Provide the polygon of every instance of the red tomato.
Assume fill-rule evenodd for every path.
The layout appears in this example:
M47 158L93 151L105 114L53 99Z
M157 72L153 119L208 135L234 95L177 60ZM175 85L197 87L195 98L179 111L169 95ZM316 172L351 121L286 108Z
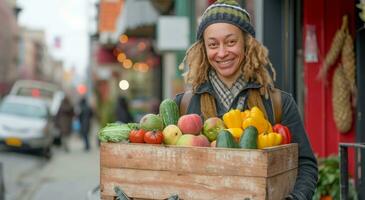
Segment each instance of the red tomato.
M129 139L131 143L144 143L144 138L146 131L141 129L139 130L131 130L130 134L129 135Z
M146 134L144 136L144 141L149 144L161 144L163 140L163 135L162 131L161 131L155 130L157 131L150 131L146 132Z

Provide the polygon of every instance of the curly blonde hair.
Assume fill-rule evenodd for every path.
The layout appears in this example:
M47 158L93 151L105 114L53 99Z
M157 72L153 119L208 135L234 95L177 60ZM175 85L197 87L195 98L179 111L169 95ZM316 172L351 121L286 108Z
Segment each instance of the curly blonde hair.
M268 57L268 52L267 48L260 43L254 38L249 34L242 33L244 34L245 48L245 58L242 62L240 67L245 81L248 82L252 81L257 83L261 85L260 91L261 95L265 95L266 98L268 98L268 90L274 86L273 82L276 78L276 73ZM201 39L193 44L187 51L184 59L179 68L183 70L185 63L188 67L188 71L183 74L185 83L190 84L195 91L198 86L208 80L208 73L210 66L208 61L203 39ZM268 67L272 71L273 77L269 74Z

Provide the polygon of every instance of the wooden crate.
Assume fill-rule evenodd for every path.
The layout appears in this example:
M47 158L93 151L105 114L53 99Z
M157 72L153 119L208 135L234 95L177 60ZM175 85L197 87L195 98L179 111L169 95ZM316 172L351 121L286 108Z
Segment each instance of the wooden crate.
M225 199L276 200L281 199L291 191L294 185L297 174L298 160L298 144L283 145L261 150L254 150L219 148L191 147L181 147L143 144L102 143L100 149L100 177L101 199L115 199L114 186L118 186L130 197L138 199L165 199L174 194L178 194L181 199L205 199L210 200L217 199L221 200Z

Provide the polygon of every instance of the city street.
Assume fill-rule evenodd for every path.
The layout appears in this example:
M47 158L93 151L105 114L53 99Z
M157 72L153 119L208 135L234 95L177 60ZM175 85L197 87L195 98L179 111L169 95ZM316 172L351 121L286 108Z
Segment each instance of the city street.
M94 126L91 134L93 137L91 141L92 149L88 152L84 151L83 146L83 142L77 134L73 134L70 140L70 152L66 153L62 148L56 147L52 149L54 154L52 159L48 161L34 153L18 152L0 149L0 162L3 166L3 173L5 185L5 200L45 200L47 199L62 200L66 199L73 200L87 199L87 195L99 184L99 150L96 141L96 127Z

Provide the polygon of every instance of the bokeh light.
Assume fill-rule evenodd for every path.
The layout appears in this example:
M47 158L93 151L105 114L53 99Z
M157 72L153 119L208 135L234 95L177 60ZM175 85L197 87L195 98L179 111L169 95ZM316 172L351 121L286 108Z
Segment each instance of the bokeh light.
M129 87L129 82L126 80L122 80L119 82L119 86L121 90L127 90Z
M119 39L120 43L123 43L121 44L126 43L127 43L129 38L128 37L128 36L124 34L120 36Z
M133 66L133 62L129 59L125 59L123 62L123 66L127 69L129 69Z
M126 58L126 55L123 53L119 53L117 57L118 62L123 63L123 62Z

